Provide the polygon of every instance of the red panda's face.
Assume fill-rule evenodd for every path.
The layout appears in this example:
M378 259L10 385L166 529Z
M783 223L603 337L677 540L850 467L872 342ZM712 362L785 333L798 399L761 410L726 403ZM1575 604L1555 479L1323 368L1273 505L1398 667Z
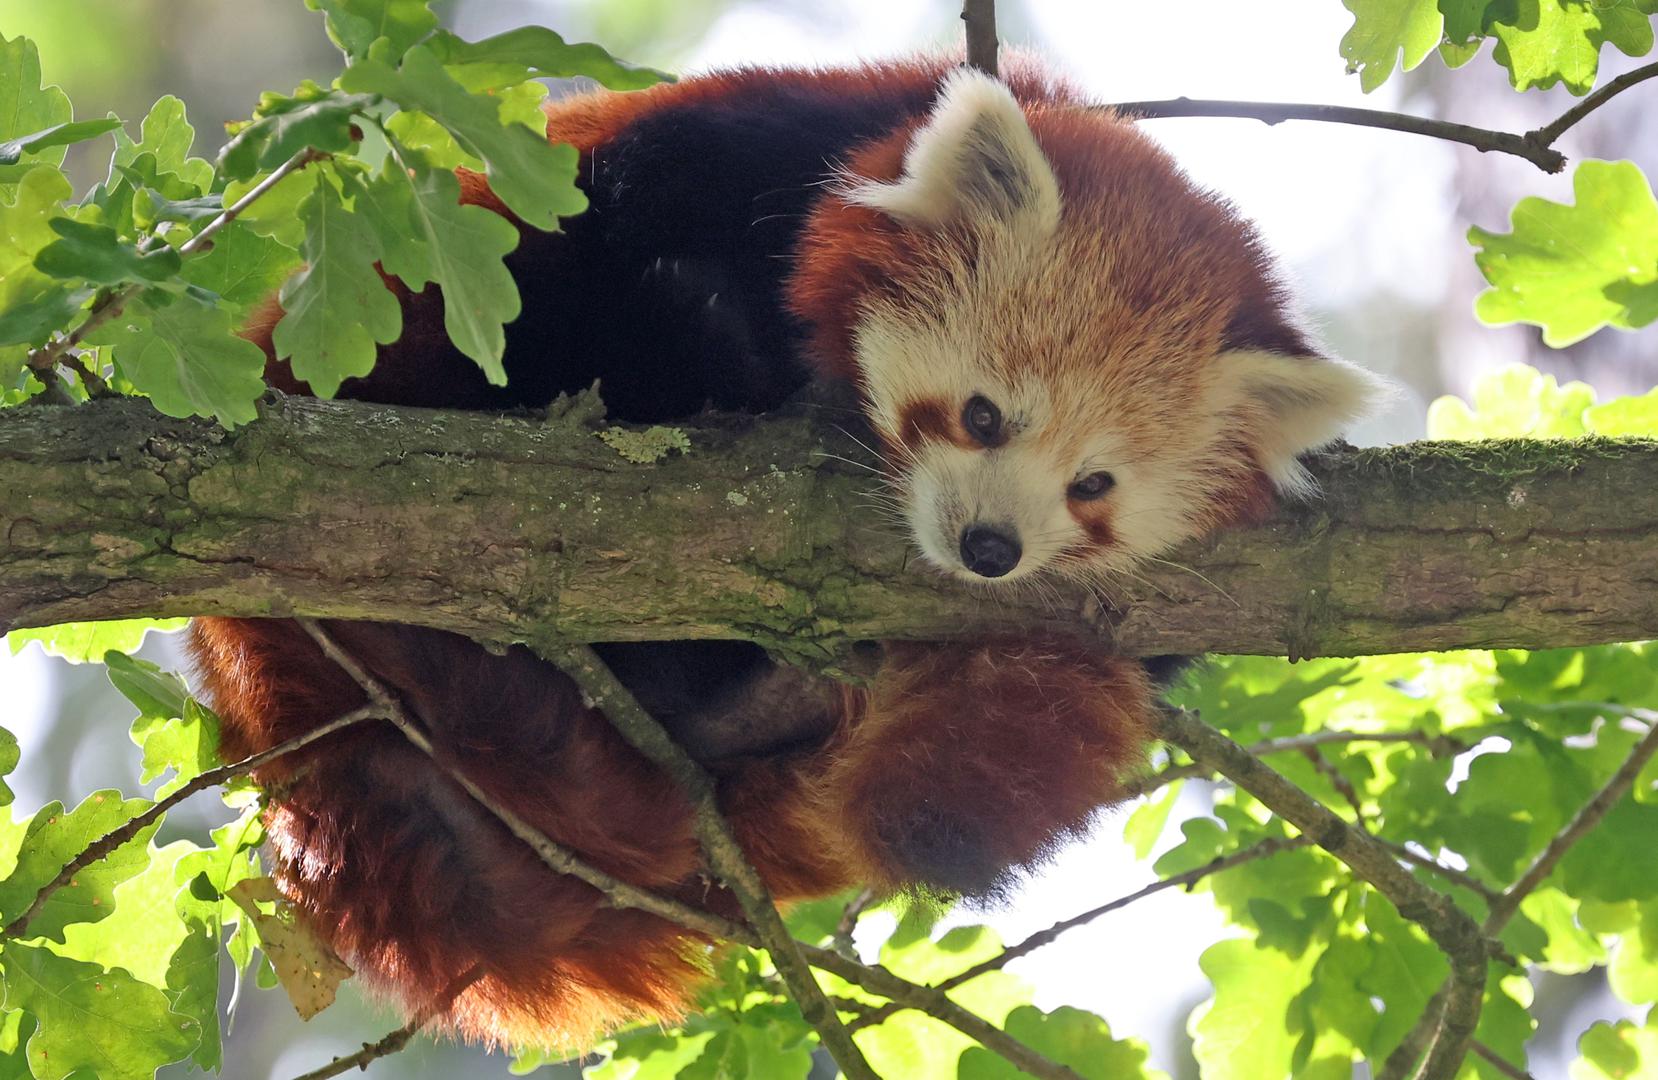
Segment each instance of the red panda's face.
M852 179L842 197L851 214L881 214L883 231L861 230L887 245L890 273L862 271L872 284L858 300L848 347L869 415L895 472L909 528L927 561L956 577L1012 583L1047 571L1082 578L1129 567L1270 502L1272 490L1302 491L1309 485L1296 455L1329 441L1375 397L1380 382L1358 369L1318 354L1295 325L1252 231L1218 200L1195 189L1162 153L1122 122L1072 107L1021 107L1000 83L963 71L947 81L931 117L906 143L902 176L890 181Z

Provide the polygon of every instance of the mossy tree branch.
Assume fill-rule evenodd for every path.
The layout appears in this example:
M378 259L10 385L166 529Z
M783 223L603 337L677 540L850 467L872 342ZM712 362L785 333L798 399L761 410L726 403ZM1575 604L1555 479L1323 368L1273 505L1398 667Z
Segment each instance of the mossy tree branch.
M0 413L0 629L89 619L197 614L355 618L438 626L489 641L525 640L539 645L691 637L743 637L810 663L842 660L857 641L1040 631L1089 635L1126 654L1225 652L1309 656L1488 646L1562 646L1658 637L1658 441L1434 443L1329 453L1313 464L1325 494L1266 523L1189 546L1112 591L1107 612L1078 591L988 602L916 564L903 534L867 505L878 478L857 463L869 459L828 409L762 420L715 420L689 430L691 450L650 466L631 463L580 424L274 397L257 423L229 432L207 422L167 419L136 399Z

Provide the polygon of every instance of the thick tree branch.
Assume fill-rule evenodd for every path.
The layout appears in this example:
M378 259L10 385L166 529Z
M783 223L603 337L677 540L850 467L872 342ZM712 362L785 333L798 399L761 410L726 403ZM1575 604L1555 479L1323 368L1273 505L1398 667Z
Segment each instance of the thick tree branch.
M1105 618L1079 590L996 601L918 565L903 535L866 508L875 479L841 459L865 456L825 415L711 422L689 430L692 451L655 465L633 465L589 431L566 423L275 397L259 421L230 433L208 422L162 418L142 400L108 400L77 407L6 410L0 429L0 628L144 615L306 615L433 625L489 641L578 642L706 637L743 637L807 662L840 660L860 640L949 638L998 632L1086 635L1126 654L1233 652L1304 656L1496 646L1563 646L1658 637L1658 441L1434 443L1332 453L1312 462L1325 495L1256 526L1188 546L1113 590Z

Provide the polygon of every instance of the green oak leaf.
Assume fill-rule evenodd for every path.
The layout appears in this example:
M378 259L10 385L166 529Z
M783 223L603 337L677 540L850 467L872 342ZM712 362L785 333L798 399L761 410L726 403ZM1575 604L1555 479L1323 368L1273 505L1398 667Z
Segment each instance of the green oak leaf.
M298 212L300 206L311 194L316 183L315 175L327 172L319 165L313 165L308 169L291 172L249 204L238 216L235 225L249 229L257 235L271 239L292 250L297 250L304 242L307 227ZM264 178L257 177L244 181L231 181L224 186L223 199L226 205L234 205Z
M540 26L524 26L475 42L466 41L447 31L438 31L425 44L448 72L469 91L496 89L532 78L589 78L612 90L636 90L674 79L671 74L619 61L597 44L568 43L554 31Z
M1430 405L1427 421L1428 436L1435 439L1475 440L1489 438L1568 438L1588 434L1584 413L1595 401L1593 388L1576 380L1560 386L1553 377L1526 365L1513 364L1481 377L1475 385L1472 405L1455 396L1440 397Z
M1650 1011L1644 1025L1637 1025L1627 1020L1612 1023L1601 1021L1594 1024L1580 1038L1578 1046L1581 1055L1570 1067L1570 1080L1636 1080L1653 1075L1658 1069L1658 1007Z
M1493 7L1494 0L1439 0L1438 7L1443 17L1444 36L1447 42L1455 46L1466 46L1472 42L1477 46L1477 40L1485 35L1488 25L1488 10Z
M1492 287L1477 298L1476 314L1492 326L1523 321L1544 327L1544 342L1558 348L1573 344L1606 325L1634 329L1658 319L1658 201L1640 169L1631 162L1582 161L1573 177L1575 206L1532 197L1521 200L1511 213L1511 232L1503 235L1472 227L1469 242L1480 249L1475 261Z
M665 1032L654 1026L636 1028L620 1033L598 1051L607 1055L601 1063L584 1067L583 1080L674 1080L682 1075L682 1070L701 1057L715 1033L712 1029L699 1032ZM556 1051L543 1054L533 1051L520 1052L510 1070L513 1075L527 1075L544 1065L569 1059L568 1051Z
M190 698L186 684L178 675L164 671L154 662L116 652L108 652L103 656L107 675L113 687L139 709L141 716L165 719L182 716Z
M1056 1062L1070 1067L1087 1080L1130 1080L1134 1078L1165 1077L1165 1073L1147 1068L1149 1050L1142 1041L1114 1039L1105 1021L1090 1012L1063 1006L1046 1013L1034 1006L1021 1006L1010 1013L1003 1028L1010 1036ZM1026 1074L1000 1056L978 1045L963 1052L956 1076L961 1080L1016 1080Z
M162 308L141 295L126 305L119 316L87 336L92 343L110 346L118 372L168 416L213 416L227 428L252 421L257 414L256 403L265 390L263 375L266 359L262 349L236 335L229 311L185 298Z
M61 309L76 291L34 268L35 256L58 239L50 224L62 201L70 197L71 188L67 178L56 167L36 166L29 168L15 184L0 186L0 323L6 330L0 341L9 344L37 344L61 324L45 325L55 307Z
M112 650L124 654L138 650L148 632L168 633L181 629L189 622L187 618L170 619L135 619L74 623L11 631L6 637L13 655L19 654L29 642L38 642L45 653L77 664L103 661L106 653Z
M117 285L131 282L152 285L170 282L181 270L182 260L178 253L169 247L142 253L136 246L121 239L116 230L107 226L83 223L70 218L54 218L47 223L60 237L36 254L34 265L37 270L57 278L89 282L100 285Z
M66 94L58 86L42 87L38 50L33 41L21 36L8 40L0 33L0 140L10 140L72 122L73 117L71 104ZM32 163L22 164L0 164L0 185L15 183L32 167ZM64 146L44 146L37 159L51 166L60 165L64 157Z
M1618 437L1636 436L1658 438L1658 388L1643 395L1622 397L1588 408L1583 415L1590 430L1597 434Z
M21 759L20 748L16 736L8 730L0 727L0 776L8 775L15 770ZM6 783L0 780L0 807L11 805L15 799L15 794Z
M1362 90L1367 93L1382 85L1398 66L1408 71L1420 64L1442 41L1443 19L1435 0L1343 0L1343 5L1354 14L1354 24L1340 41L1340 53L1347 61L1349 73L1359 73Z
M1291 1075L1291 1062L1301 1036L1289 1020L1293 1000L1306 988L1317 953L1311 949L1294 959L1279 950L1260 948L1248 940L1227 940L1209 947L1200 957L1200 966L1215 988L1212 998L1194 1012L1187 1028L1194 1041L1193 1052L1206 1080L1252 1080L1257 1077Z
M307 80L291 95L263 93L253 121L243 126L219 153L223 175L235 180L247 180L259 172L272 170L308 147L326 153L344 152L356 141L353 132L354 117L374 102L370 95L343 94Z
M429 47L422 45L410 50L397 70L374 58L357 61L340 78L340 87L351 92L380 94L404 108L424 111L440 123L466 152L484 161L493 192L519 217L532 226L549 231L557 228L558 219L584 211L587 199L574 184L578 155L568 144L554 145L519 124L503 125L496 101L486 95L470 94L446 72Z
M111 171L107 183L114 185L120 166L131 166L144 154L154 155L156 173L173 176L189 187L191 195L203 195L211 189L214 177L213 165L203 159L188 157L194 141L194 128L187 122L183 101L171 95L163 95L153 106L141 124L140 139L136 144L119 128L115 134L117 147L111 161Z
M1594 829L1572 847L1561 861L1554 880L1570 896L1610 902L1647 899L1658 895L1658 860L1652 857L1652 837L1658 834L1658 805L1640 803L1626 797L1613 807Z
M520 293L503 260L519 244L519 230L499 215L482 207L460 204L460 185L451 172L433 167L417 153L394 145L394 156L401 167L386 169L366 191L368 203L376 210L379 235L387 241L381 261L384 271L397 276L416 292L433 280L443 289L445 328L456 347L479 364L492 384L503 385L507 380L501 361L505 347L504 326L520 314Z
M1562 81L1573 94L1586 95L1595 84L1601 47L1609 42L1629 56L1642 56L1651 50L1654 38L1649 9L1635 0L1529 0L1524 4L1498 5L1490 16L1489 33L1498 40L1492 58L1509 70L1511 84L1518 90L1546 89Z
M424 38L437 26L437 18L429 9L428 0L305 0L307 8L324 13L328 35L350 60L366 56L371 46L379 39L387 38L393 58L402 55L408 48Z
M114 914L96 923L76 923L65 928L64 945L55 951L64 956L126 971L142 981L165 991L171 958L190 931L176 910L175 900L180 888L175 876L179 860L200 849L189 841L179 840L160 848L150 848L145 870L116 886Z
M52 802L41 808L27 823L14 870L0 884L0 912L7 923L25 912L41 889L69 863L91 845L152 805L145 799L123 800L118 790L95 791L73 810L66 813L62 803ZM144 870L149 861L148 842L160 822L152 823L107 856L78 871L73 880L53 893L28 925L27 935L62 941L65 928L74 923L96 922L108 917L115 908L114 889L120 883Z
M62 1080L76 1073L105 1080L152 1080L157 1067L188 1057L200 1038L198 1022L170 1011L166 994L122 971L59 956L44 948L7 941L0 952L6 975L6 1009L26 1009L39 1022L26 1047L35 1080Z
M213 293L241 317L274 294L301 260L298 252L278 240L259 234L239 220L215 234L210 251L186 260L182 273L185 281Z
M205 1071L220 1071L223 1064L223 1042L217 1003L221 952L217 925L193 921L185 924L188 931L171 955L165 976L164 986L174 1012L194 1020L199 1027L201 1038L192 1055L193 1064Z
M54 124L41 130L0 141L0 166L13 165L19 162L25 153L37 154L46 149L64 147L102 135L121 126L119 119L111 117L106 119Z
M308 383L317 396L332 397L344 379L368 374L376 360L376 344L395 342L402 330L402 310L373 265L384 251L378 233L366 215L350 213L336 189L319 173L312 194L299 208L307 230L301 254L306 267L287 280L279 296L285 313L274 329L273 342L279 357L289 359L295 376Z
M53 284L33 297L0 312L0 345L38 345L44 343L55 331L71 322L95 291L89 287L74 288Z

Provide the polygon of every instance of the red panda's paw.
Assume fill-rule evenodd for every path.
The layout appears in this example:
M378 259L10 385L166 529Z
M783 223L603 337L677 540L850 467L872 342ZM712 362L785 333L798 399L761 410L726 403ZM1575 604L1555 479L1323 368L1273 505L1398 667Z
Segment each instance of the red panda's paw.
M1136 661L1093 655L1074 645L1040 641L975 645L894 645L870 695L866 713L825 780L825 789L883 883L923 885L967 895L992 895L1009 885L1013 873L1050 855L1061 842L1085 829L1098 809L1114 802L1143 759L1149 731L1150 682Z

